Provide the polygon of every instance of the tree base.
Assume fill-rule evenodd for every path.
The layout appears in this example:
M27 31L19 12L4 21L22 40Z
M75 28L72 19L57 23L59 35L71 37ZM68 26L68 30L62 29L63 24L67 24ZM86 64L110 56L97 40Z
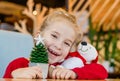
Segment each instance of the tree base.
M49 64L43 63L29 63L30 68L32 66L39 66L40 67L42 71L42 75L44 79L47 78L48 74L48 70Z

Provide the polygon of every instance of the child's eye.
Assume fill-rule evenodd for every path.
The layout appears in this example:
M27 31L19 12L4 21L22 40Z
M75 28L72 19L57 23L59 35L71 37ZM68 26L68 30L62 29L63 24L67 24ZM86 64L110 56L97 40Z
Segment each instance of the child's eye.
M53 34L51 34L53 38L57 38L57 36Z
M65 45L70 46L71 46L71 44L67 42L65 42Z

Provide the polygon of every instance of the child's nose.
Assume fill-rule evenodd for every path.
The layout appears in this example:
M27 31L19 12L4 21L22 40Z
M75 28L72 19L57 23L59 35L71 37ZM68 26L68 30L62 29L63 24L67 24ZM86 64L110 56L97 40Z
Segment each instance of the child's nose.
M62 43L61 42L57 42L56 44L56 48L59 50L61 50L62 46Z

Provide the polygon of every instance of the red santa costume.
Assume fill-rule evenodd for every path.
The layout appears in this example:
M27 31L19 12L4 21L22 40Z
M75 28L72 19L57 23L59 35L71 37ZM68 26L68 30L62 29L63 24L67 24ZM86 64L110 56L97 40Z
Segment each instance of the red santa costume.
M84 65L81 67L79 67L80 65L77 67L72 68L71 70L75 72L77 76L76 80L77 79L106 79L108 75L107 71L105 69L102 65L98 64L95 62L96 63L93 62L89 64L85 64L87 60L86 59L85 57L84 60L85 58L85 63L83 62ZM29 60L23 57L19 57L21 58L18 58L9 63L9 65L8 65L4 74L3 78L13 78L11 74L15 69L28 67L29 63ZM60 65L64 63L67 59L68 58L72 56L76 56L78 58L79 57L80 59L79 55L80 54L76 52L74 53L69 54L67 58L66 58L64 62L54 64L54 66ZM81 62L82 64L82 61Z

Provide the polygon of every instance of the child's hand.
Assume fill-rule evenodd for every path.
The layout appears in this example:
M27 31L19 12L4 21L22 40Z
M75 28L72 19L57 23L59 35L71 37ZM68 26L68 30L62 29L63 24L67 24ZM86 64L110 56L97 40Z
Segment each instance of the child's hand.
M57 66L53 71L52 74L52 78L57 79L76 79L77 75L76 77L76 73L71 70L61 67Z
M51 65L50 66L48 72L49 79L50 78L52 78L52 73L55 68L55 66Z
M22 68L17 69L12 72L12 77L15 78L32 78L30 79L38 78L42 78L42 72L40 68L41 67L35 66L32 67Z

